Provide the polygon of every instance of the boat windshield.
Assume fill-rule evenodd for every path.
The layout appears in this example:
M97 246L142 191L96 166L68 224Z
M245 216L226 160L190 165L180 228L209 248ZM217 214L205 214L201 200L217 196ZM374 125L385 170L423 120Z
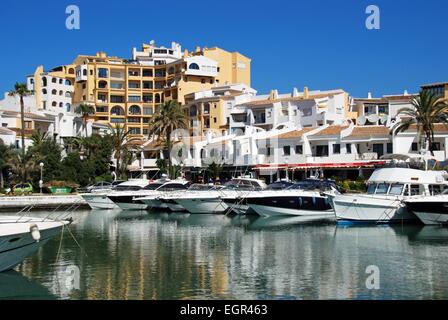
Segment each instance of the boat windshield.
M198 184L194 184L190 186L188 190L191 191L205 191L217 189L215 188L219 186L210 185Z
M164 184L162 183L152 183L143 188L143 190L155 190L162 186Z
M392 184L389 191L389 194L394 195L401 195L403 191L404 187L404 184Z
M283 182L276 182L269 185L266 190L283 190L288 188L294 185L294 183L282 181Z
M328 180L304 180L302 181L294 184L287 189L290 190L298 190L296 189L305 190L316 190L325 191L330 190L333 188L337 190L339 190L338 186L337 185L334 181Z

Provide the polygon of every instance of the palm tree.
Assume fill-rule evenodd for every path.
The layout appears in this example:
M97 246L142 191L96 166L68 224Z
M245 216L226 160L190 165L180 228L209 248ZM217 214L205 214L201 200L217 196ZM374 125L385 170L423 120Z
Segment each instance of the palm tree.
M21 136L22 150L23 156L25 153L25 125L24 104L24 97L29 95L33 93L29 89L28 91L26 83L19 83L17 82L14 87L14 90L13 90L9 92L9 96L18 96L20 97L21 119Z
M152 118L149 124L149 137L158 136L158 140L164 139L166 143L168 154L168 172L171 172L172 166L171 155L172 143L171 139L171 135L175 130L187 128L187 120L186 116L178 102L175 100L171 100L166 102L165 102L160 111L155 114Z
M41 147L44 142L49 138L49 133L47 132L42 132L38 129L39 130L34 130L31 136L31 140L33 143L33 147L37 148L37 149Z
M20 152L13 152L8 162L8 166L15 175L19 177L22 182L28 181L32 174L32 173L36 172L38 167L36 159L31 152L27 152L24 154Z
M12 147L8 146L4 144L3 140L0 139L0 188L4 188L4 172L8 167L8 163L10 158L12 154Z
M434 124L441 123L448 125L448 105L447 101L434 94L426 90L422 90L417 97L414 97L411 102L413 107L406 107L399 110L397 114L403 116L402 121L397 125L396 132L400 132L408 130L411 125L417 125L417 131L419 135L423 134L429 144L429 150L433 156L434 155L433 151L434 131Z
M89 117L91 115L95 113L95 110L93 106L85 103L82 103L76 107L75 112L75 113L80 114L83 120L83 124L85 132L85 136L87 137L88 136L87 129L87 120Z
M214 161L213 162L209 164L206 170L209 174L210 176L213 180L221 178L220 177L220 175L223 170L223 165Z
M123 157L128 151L127 142L129 141L128 136L130 132L125 130L124 126L117 124L113 126L109 124L110 134L112 141L113 148L114 152L114 157L116 161L116 166L117 176L120 177L121 173L120 161Z

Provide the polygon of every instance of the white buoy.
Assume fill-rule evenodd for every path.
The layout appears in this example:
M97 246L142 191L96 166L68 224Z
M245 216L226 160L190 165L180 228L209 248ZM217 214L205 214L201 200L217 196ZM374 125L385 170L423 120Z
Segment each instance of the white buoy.
M35 224L30 227L30 232L33 239L37 242L39 242L41 238L41 235L37 225Z

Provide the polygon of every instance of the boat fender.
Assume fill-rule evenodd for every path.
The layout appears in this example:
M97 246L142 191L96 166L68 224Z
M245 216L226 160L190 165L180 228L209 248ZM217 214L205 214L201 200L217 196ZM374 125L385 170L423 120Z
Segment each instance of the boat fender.
M38 226L35 224L34 224L30 226L30 232L33 239L37 242L39 242L41 238L41 235Z

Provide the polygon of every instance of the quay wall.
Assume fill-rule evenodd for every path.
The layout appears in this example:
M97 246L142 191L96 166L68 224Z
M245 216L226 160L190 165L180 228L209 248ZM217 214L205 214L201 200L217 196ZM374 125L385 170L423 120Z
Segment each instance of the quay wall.
M89 208L87 204L81 196L77 195L37 195L35 196L0 196L0 211L8 211L19 210L23 209L27 207L31 207L30 211L33 210L56 209L66 209L70 208L75 209L84 209Z

